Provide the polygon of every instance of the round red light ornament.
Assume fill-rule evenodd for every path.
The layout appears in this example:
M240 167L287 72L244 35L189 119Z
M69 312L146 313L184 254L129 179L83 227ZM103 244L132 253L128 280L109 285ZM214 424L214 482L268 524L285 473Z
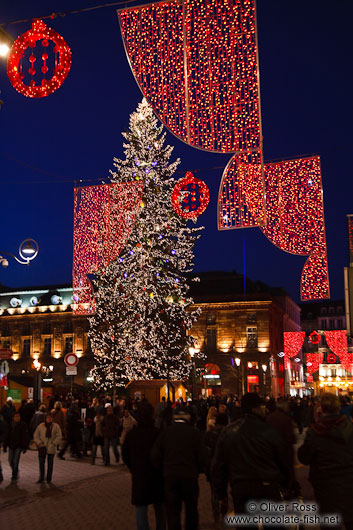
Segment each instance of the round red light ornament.
M179 181L175 186L171 197L173 208L178 215L186 219L194 219L203 213L206 209L209 203L210 195L209 189L203 181L194 177L191 172L187 172L184 178ZM196 209L197 200L196 195L197 188L199 195L199 205ZM190 184L192 191L187 190ZM182 206L183 202L186 203L183 210ZM190 203L189 203L188 196L190 196Z
M31 29L16 39L9 53L7 65L7 73L11 83L17 91L27 97L34 98L38 98L47 96L60 88L69 73L71 66L71 52L69 47L63 37L50 28L41 20L34 20ZM40 85L36 85L35 80L31 80L29 85L24 85L23 63L24 53L27 48L35 49L38 41L42 41L41 44L46 50L51 40L55 45L54 52L56 56L53 76L49 79L43 78ZM49 55L41 49L40 55L43 62L43 66L38 65L38 70L45 76L48 71L46 63ZM29 59L31 66L28 71L31 76L35 76L36 70L33 65L38 58L32 53Z
M320 342L321 338L318 332L317 331L313 331L309 336L309 340L311 343L316 345L317 344Z
M332 364L333 362L335 365L336 361L336 355L332 353L328 353L327 358L327 362Z

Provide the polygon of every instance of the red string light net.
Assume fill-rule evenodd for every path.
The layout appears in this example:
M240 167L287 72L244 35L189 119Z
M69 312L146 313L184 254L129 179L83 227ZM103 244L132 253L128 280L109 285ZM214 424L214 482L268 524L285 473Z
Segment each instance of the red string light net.
M47 96L60 88L69 73L71 66L71 51L64 39L56 32L50 28L41 20L34 20L31 29L16 39L9 53L7 65L7 71L9 79L11 83L17 91L27 97L34 98L38 98ZM54 43L53 54L54 52L54 66L52 78L47 79L47 75L49 71L47 62L49 59L49 50L50 42ZM24 81L26 72L25 69L25 53L28 48L31 50L31 55L27 58L30 65L28 73L31 78L28 86ZM35 75L41 71L42 77L40 84L36 85ZM41 59L42 61L42 66L38 65L35 69L35 63Z
M287 370L288 364L288 360L298 355L302 347L305 337L305 330L300 332L284 332L284 353L285 367Z
M209 203L210 194L207 185L202 180L195 178L191 172L187 172L184 178L179 181L174 187L171 198L173 208L178 215L186 219L195 219L205 211Z
M301 278L301 300L309 300L329 298L329 285L321 176L320 157L312 157L265 164L266 217L267 223L259 223L263 232L269 240L282 250L299 255L310 255L304 265ZM220 229L231 229L243 226L251 226L251 217L258 221L262 220L263 213L256 199L261 190L254 190L254 179L248 179L242 175L241 165L237 167L237 172L233 166L226 168L220 187L218 224ZM253 171L259 173L261 169L255 165ZM248 166L247 172L251 171ZM242 207L245 202L246 208Z
M94 300L92 286L87 276L100 270L117 258L120 251L124 246L131 232L141 200L143 184L142 182L131 182L114 184L75 188L74 193L74 237L73 260L73 314L90 314L94 312Z
M216 152L234 152L261 149L261 137L255 8L253 0L205 0L201 2L197 0L171 0L120 10L119 17L121 30L127 55L137 83L161 120L178 138L195 147Z
M346 330L336 330L332 331L325 331L325 336L327 344L331 351L339 357L340 361L343 366L347 371L352 372L353 354L348 351L347 334Z

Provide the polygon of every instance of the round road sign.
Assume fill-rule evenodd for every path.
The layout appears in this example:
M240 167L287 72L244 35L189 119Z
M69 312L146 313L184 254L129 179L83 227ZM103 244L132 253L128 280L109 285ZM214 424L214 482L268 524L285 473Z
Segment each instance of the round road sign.
M67 353L64 358L64 362L66 366L71 367L77 366L79 360L76 354L74 353Z

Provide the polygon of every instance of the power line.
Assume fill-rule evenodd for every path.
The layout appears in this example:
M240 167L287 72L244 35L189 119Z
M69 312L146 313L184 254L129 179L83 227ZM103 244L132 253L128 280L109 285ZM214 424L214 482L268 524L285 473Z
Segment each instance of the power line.
M24 19L20 19L4 23L0 23L0 26L5 26L17 24L27 22L31 22L35 19L54 19L60 17L64 17L68 15L91 11L108 7L123 6L136 2L136 0L124 0L124 1L102 4L90 7L62 12L54 12L49 15L28 18Z

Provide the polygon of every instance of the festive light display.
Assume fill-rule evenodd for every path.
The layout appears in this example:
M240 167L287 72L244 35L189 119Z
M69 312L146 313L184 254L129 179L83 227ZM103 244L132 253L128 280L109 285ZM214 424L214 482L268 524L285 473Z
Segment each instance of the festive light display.
M87 276L101 270L115 259L125 244L130 233L140 205L142 194L142 183L134 181L110 185L105 185L76 188L74 192L74 238L73 261L73 314L91 314L94 310L94 302L92 286Z
M321 364L322 364L324 357L324 353L318 352L314 353L306 353L306 363L307 371L311 376L316 372L319 370L320 363Z
M304 265L301 280L301 300L329 298L329 287L321 176L320 157L310 157L265 164L266 213L261 207L261 187L255 183L261 179L251 178L250 164L244 172L240 165L231 165L226 170L220 187L218 221L220 229L229 229L258 224L268 239L281 249L290 253L309 256ZM261 170L259 161L253 167L252 173L259 175ZM267 222L262 222L265 216Z
M341 363L347 371L352 372L353 356L352 352L348 352L347 334L346 330L335 330L333 331L325 331L325 336L327 344L331 351L336 354L339 358Z
M161 120L178 138L195 147L216 152L235 152L261 149L261 138L258 69L255 12L253 0L207 0L203 2L196 0L169 0L119 11L119 19L126 52L137 83Z
M311 332L308 338L308 339L312 344L316 345L320 342L321 338L320 334L316 331L312 331L314 332Z
M261 228L270 241L286 252L307 256L301 278L301 299L306 300L329 298L329 287L320 166L319 157L304 158L279 163L263 164L259 93L255 11L253 0L208 0L201 2L194 0L171 0L119 11L120 25L128 58L138 84L160 118L178 138L195 147L216 152L235 152L224 172L220 188L218 206L218 225L220 230L256 226Z
M38 98L47 96L60 88L69 73L71 66L71 51L63 37L50 28L41 20L34 20L31 29L16 39L9 53L7 67L8 76L11 83L17 91L27 97L34 98ZM54 44L53 52L55 55L53 76L47 80L46 76L49 70L47 61L50 60L48 52L52 46ZM31 50L31 54L28 59L30 66L28 73L31 79L28 86L23 82L26 76L24 61L25 61L25 53L27 49ZM40 59L35 55L35 49L41 40L41 47L39 53L43 62L42 67L38 66L36 71L35 62ZM40 73L43 75L40 84L36 85L35 75Z
M237 228L244 228L256 226L263 226L266 222L266 211L264 197L263 167L261 149L253 152L240 153L231 159L224 171L219 191L218 206L218 228L221 230Z
M186 219L194 219L201 215L206 209L209 203L210 194L207 185L202 180L195 178L191 172L187 172L184 178L179 181L175 186L171 198L172 204L174 209L177 214Z
M193 269L194 245L199 236L201 228L189 228L185 219L176 214L171 205L171 195L176 182L172 177L179 162L169 163L172 147L163 145L165 137L147 101L143 101L131 116L129 130L124 135L125 160L115 160L116 171L111 172L113 182L123 187L133 179L144 187L139 201L140 205L132 228L118 257L95 274L95 314L89 318L90 327L89 336L95 360L95 366L92 372L96 386L102 388L114 388L132 379L168 378L185 380L192 367L189 351L195 340L187 334L201 311L189 311L188 306L194 302L188 295L188 282L187 273Z
M289 365L288 360L294 358L300 351L302 347L305 337L305 330L300 332L284 332L284 348L285 368L287 369Z

